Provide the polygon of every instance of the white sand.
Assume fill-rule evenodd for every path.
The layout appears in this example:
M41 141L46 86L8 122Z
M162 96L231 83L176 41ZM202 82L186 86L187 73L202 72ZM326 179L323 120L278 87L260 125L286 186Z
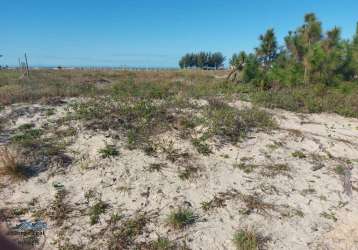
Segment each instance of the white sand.
M144 211L158 211L159 215L153 219L147 227L148 231L141 240L154 238L159 235L175 239L183 237L191 249L234 249L232 238L235 231L241 228L252 228L270 239L267 243L268 249L358 249L358 120L347 118L332 114L297 114L281 110L270 110L279 123L280 128L268 134L261 132L251 134L249 139L237 145L218 146L210 156L203 156L197 153L188 141L182 140L173 132L160 136L164 144L174 140L174 146L182 152L189 151L192 155L192 164L200 168L199 176L191 180L181 180L178 176L179 164L174 164L166 160L164 154L154 157L148 156L138 150L131 151L125 148L125 138L113 140L108 132L95 132L86 130L79 124L74 124L79 130L67 152L75 159L62 175L52 168L25 182L17 183L8 183L0 191L0 208L27 207L29 202L35 198L39 201L22 218L30 219L34 211L48 208L55 195L54 182L59 182L69 191L68 201L74 209L61 228L56 227L50 219L43 218L49 225L46 235L47 239L45 249L57 249L51 244L62 230L76 244L81 243L99 249L105 249L106 238L98 234L101 229L105 228L112 213L117 212L130 216L140 209ZM262 197L264 202L275 204L275 209L261 213L254 211L248 215L241 213L246 204L240 199L236 198L226 201L226 207L216 209L206 212L201 208L201 203L212 199L214 195L234 189L242 193ZM181 231L175 231L166 225L165 219L172 209L182 206L190 206L200 218L195 224ZM64 107L57 107L56 115L46 117L43 106L35 105L18 118L14 117L8 124L9 129L33 121L38 127L64 114ZM100 218L99 224L89 225L88 206L84 194L91 189L95 190L110 207ZM340 165L351 168L352 196L347 196L343 191L343 179L333 170ZM267 165L286 164L290 167L288 174L269 177L261 175ZM102 159L97 151L107 144L116 144L120 152L120 156L110 159ZM233 165L243 162L259 165L253 172L247 174ZM167 162L167 167L160 172L147 172L149 163ZM3 110L0 114L3 116L28 106L24 105L14 105ZM302 151L307 157L302 159L291 156L294 151ZM240 102L231 104L239 108L249 104ZM56 127L56 123L50 122L50 126ZM333 215L329 219L326 214Z

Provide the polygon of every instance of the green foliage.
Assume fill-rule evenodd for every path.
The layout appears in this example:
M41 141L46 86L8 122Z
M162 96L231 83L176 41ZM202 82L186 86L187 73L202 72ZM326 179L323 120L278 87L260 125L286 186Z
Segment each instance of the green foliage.
M342 165L338 165L340 166L335 167L334 172L338 175L344 175L345 171L345 169Z
M210 155L212 152L212 151L209 145L205 142L205 138L201 137L202 138L193 138L192 141L193 146L195 147L198 152L198 153L208 156L206 155Z
M236 143L241 139L246 137L248 133L254 130L260 130L270 129L276 127L276 124L271 115L265 111L261 110L257 108L247 108L240 110L230 106L219 100L213 99L209 101L209 105L205 112L205 120L206 124L209 128L209 135L220 136L228 139L232 143Z
M135 240L141 235L142 235L147 223L150 221L146 214L137 214L132 218L126 218L128 219L118 221L119 225L116 223L112 223L114 224L109 226L112 233L112 236L109 244L110 248L108 249L130 249L134 246L136 246Z
M260 35L259 39L261 43L259 47L255 49L256 51L256 55L258 59L262 64L265 68L269 67L276 58L277 56L277 43L275 34L273 29L268 29L265 34L261 35Z
M267 91L255 89L249 89L251 98L253 102L263 105L269 108L280 108L292 111L309 113L328 112L333 112L345 116L354 117L358 117L358 83L342 82L339 85L328 87L322 84L316 84L312 86L302 86L282 87L277 89L267 90Z
M90 224L93 225L97 223L98 223L99 218L101 214L105 213L105 212L109 205L101 200L100 200L90 208L89 214L90 218Z
M175 229L183 229L183 228L192 224L194 224L197 219L197 215L196 217L193 212L189 209L179 208L179 209L170 213L167 219L167 223Z
M296 151L292 153L292 156L300 159L306 158L306 155L301 151Z
M253 172L258 166L253 164L247 164L243 162L241 163L233 165L235 166L233 167L238 168L244 172L244 173L249 174Z
M241 229L234 234L233 242L237 250L255 250L259 249L259 240L255 232L250 231Z
M20 132L15 134L11 139L12 142L18 144L19 144L25 147L33 147L38 143L39 139L43 133L44 132L40 129L34 129L31 127L26 127L28 125L21 127L20 125L19 130Z
M99 150L100 155L101 153L102 158L107 158L114 157L119 155L119 152L114 145L106 145L106 147L102 149Z
M151 242L149 250L172 250L177 249L176 247L176 243L171 241L167 238L160 237L155 241Z
M322 84L327 85L334 85L338 84L342 81L354 81L358 73L358 29L352 41L346 41L341 38L341 29L336 27L324 33L322 28L322 24L317 18L314 13L307 13L304 18L304 24L294 31L290 31L284 39L286 45L279 49L273 29L269 29L264 34L259 37L260 44L255 50L255 55L247 56L246 53L234 54L229 63L240 72L240 76L233 79L246 83L252 83L256 86L266 90L277 86Z
M220 52L210 53L204 52L200 52L196 54L194 53L189 53L185 55L180 59L179 64L180 68L194 68L192 67L204 69L213 68L217 69L222 67L225 60L225 57Z

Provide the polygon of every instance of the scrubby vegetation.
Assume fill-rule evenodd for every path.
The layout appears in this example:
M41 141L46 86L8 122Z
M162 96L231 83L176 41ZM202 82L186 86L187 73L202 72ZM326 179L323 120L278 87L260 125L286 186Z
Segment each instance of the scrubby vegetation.
M197 219L197 217L192 210L185 208L180 208L176 210L171 212L168 216L167 221L168 225L174 228L175 229L182 229L185 227L195 223Z
M260 43L253 53L241 52L232 56L229 63L233 69L228 78L239 83L249 85L259 91L251 95L254 102L261 103L268 107L275 107L304 112L320 112L324 111L335 112L347 116L358 117L358 86L357 82L358 68L358 28L352 40L348 41L341 38L341 32L340 28L335 27L324 34L321 23L313 12L305 15L303 25L295 30L290 32L284 39L285 46L280 47L277 41L274 30L270 29L259 37Z
M223 64L225 60L225 57L220 52L210 53L204 52L200 52L196 54L194 53L189 53L185 55L180 59L179 64L180 68L192 68L211 69L217 69L223 67Z
M241 229L237 231L234 235L233 241L235 246L237 250L254 250L261 249L263 246L263 241L259 235L255 232L254 231Z
M0 176L8 176L11 178L18 180L25 179L27 176L26 166L25 166L21 163L17 157L17 155L15 155L8 150L10 149L3 147L5 148L0 148Z
M239 249L263 249L267 240L254 230L248 230L241 226L254 222L266 233L275 220L277 229L267 235L273 236L272 247L280 247L299 242L303 248L323 235L316 227L305 230L304 224L328 228L335 226L322 224L322 219L333 222L342 219L334 216L345 206L346 213L355 211L351 201L357 188L354 182L357 145L354 139L358 128L356 119L337 118L338 123L328 115L306 115L262 108L279 108L302 112L332 112L351 117L358 117L357 50L358 31L353 41L342 41L336 28L323 35L321 24L312 13L305 16L305 24L285 38L286 46L280 49L273 28L260 37L261 44L254 53L234 55L230 61L234 71L214 70L199 70L220 67L223 55L204 53L186 55L180 63L183 68L192 67L196 70L151 71L83 70L32 70L30 77L22 77L14 70L0 70L0 146L6 146L0 149L0 193L5 205L0 210L0 220L16 223L19 216L44 220L48 225L50 244L60 249L188 249L187 244L191 247L235 247ZM279 233L289 227L298 235L291 237ZM347 195L348 203L341 202L343 195ZM316 199L320 199L321 206L316 206ZM241 228L233 235L232 228ZM344 192L339 193L342 185Z

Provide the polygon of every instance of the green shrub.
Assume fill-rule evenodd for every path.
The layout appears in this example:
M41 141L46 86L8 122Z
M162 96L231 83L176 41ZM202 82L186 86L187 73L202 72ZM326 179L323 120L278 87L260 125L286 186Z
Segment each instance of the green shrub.
M233 242L237 250L258 250L259 248L259 244L258 239L256 233L248 230L245 230L241 229L234 234Z
M107 158L114 157L119 155L119 152L114 145L106 145L106 147L102 149L99 150L99 154L100 153L102 158Z
M109 205L101 200L99 200L95 205L91 207L89 212L90 220L90 224L93 225L97 223L98 223L100 215L104 213L109 206Z
M189 209L180 208L176 210L171 212L168 217L167 220L168 225L169 225L175 229L182 229L187 226L191 225L195 223L197 219L197 216L195 216L194 212Z

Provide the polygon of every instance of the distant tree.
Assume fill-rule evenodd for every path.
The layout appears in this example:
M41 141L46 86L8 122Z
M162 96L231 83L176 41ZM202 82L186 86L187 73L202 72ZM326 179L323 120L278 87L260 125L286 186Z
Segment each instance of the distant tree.
M203 67L207 66L209 57L210 55L208 53L204 52L199 52L196 56L196 64L195 66L199 68L203 68Z
M179 66L182 68L188 68L196 66L196 56L192 53L188 53L186 54L181 58L179 62Z
M190 68L192 67L204 69L205 68L214 68L216 69L222 67L225 60L225 57L219 52L212 53L204 52L200 52L196 54L192 53L188 53L185 55L179 60L179 64L180 68Z
M214 67L216 69L221 68L224 64L225 58L222 54L221 52L215 52L209 56L208 65L210 67Z

